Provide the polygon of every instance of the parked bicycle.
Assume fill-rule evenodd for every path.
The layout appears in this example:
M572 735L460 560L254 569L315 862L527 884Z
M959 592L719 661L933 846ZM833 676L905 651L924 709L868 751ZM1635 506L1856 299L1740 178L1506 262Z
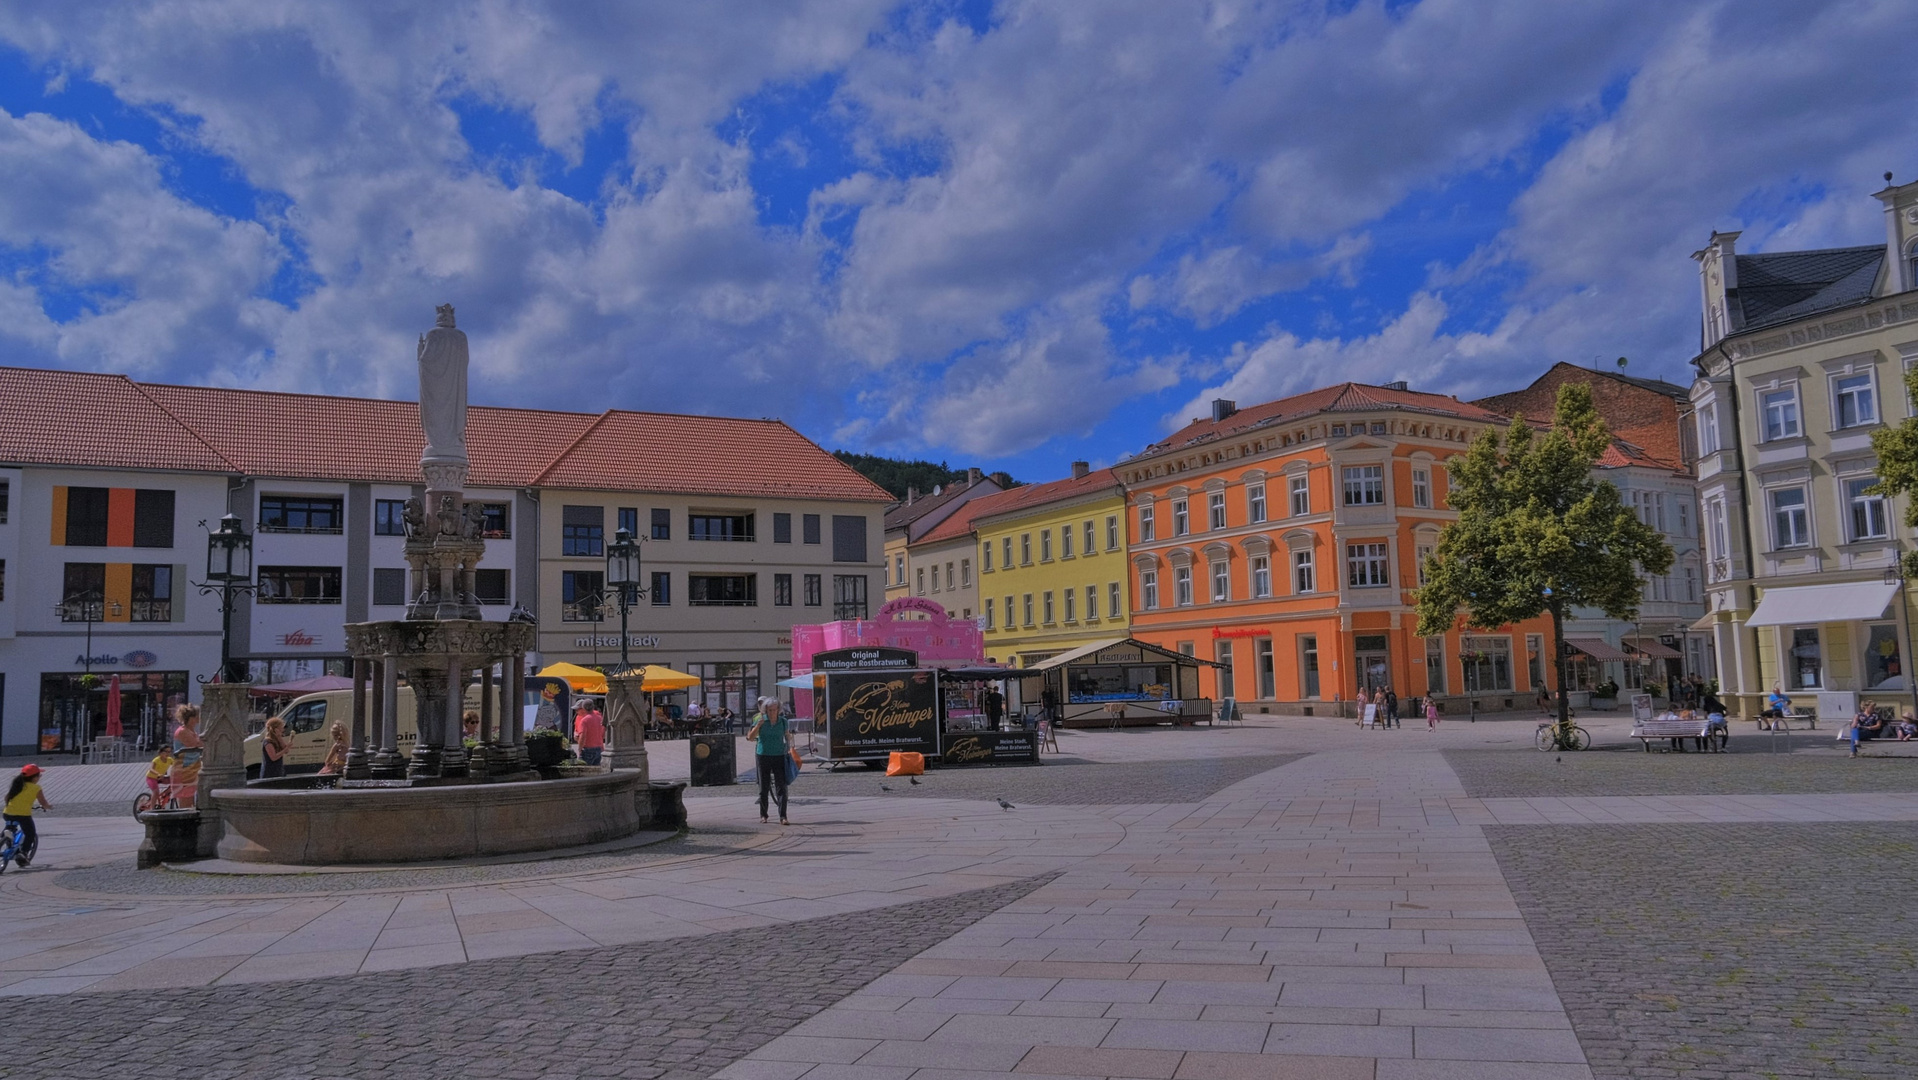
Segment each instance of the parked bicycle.
M1540 751L1568 750L1581 751L1589 748L1591 741L1588 731L1573 722L1562 726L1552 720L1539 723L1535 737L1535 744Z

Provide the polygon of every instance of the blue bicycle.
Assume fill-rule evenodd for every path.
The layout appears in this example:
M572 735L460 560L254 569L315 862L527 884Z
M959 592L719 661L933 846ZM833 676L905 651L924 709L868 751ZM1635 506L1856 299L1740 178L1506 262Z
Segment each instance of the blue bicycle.
M24 832L18 822L8 821L0 832L0 873L3 873L8 863L17 861L22 868L28 865L28 860L18 858L21 846L24 842Z

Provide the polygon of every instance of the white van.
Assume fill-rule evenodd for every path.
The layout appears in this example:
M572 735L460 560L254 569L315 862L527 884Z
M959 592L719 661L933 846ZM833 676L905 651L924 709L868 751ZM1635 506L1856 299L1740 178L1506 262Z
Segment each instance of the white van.
M352 690L338 690L300 696L289 703L279 715L287 726L290 742L285 761L287 773L316 772L324 763L329 745L329 731L334 722L343 723L350 733L352 716ZM417 740L416 709L412 686L398 686L396 747L400 755L409 757ZM261 766L263 734L253 734L244 741L244 757L248 778L258 778ZM465 708L478 710L481 688L476 683L466 688ZM369 698L369 725L371 721L371 702Z

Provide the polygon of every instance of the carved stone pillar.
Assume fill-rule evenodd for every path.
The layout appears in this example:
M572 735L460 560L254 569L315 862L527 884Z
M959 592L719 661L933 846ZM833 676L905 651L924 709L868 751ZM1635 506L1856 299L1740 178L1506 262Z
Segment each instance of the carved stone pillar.
M378 662L379 682L379 747L370 764L370 776L376 779L403 779L407 773L407 761L397 750L398 681L397 657L389 653Z
M246 782L244 749L251 683L210 683L203 686L201 735L204 749L195 799L201 816L196 848L202 857L214 855L221 833L219 811L209 793L220 789L243 788Z
M635 670L607 676L607 736L612 745L610 764L613 770L637 769L640 773L642 786L649 781L648 757L644 739L646 696L642 688L644 675Z
M370 660L356 657L352 662L353 684L352 717L349 745L345 766L344 777L348 779L364 779L368 774L369 763L368 742L368 689Z
M446 675L446 701L444 717L445 732L441 766L441 776L468 776L469 755L464 745L464 685L466 673L459 658L451 658Z
M446 708L445 671L430 669L409 669L408 678L415 697L417 739L405 772L408 778L439 777L445 742L444 721Z
M531 769L530 759L525 748L523 711L525 656L523 651L515 650L511 655L505 684L502 688L502 745L504 752L502 772L518 772Z

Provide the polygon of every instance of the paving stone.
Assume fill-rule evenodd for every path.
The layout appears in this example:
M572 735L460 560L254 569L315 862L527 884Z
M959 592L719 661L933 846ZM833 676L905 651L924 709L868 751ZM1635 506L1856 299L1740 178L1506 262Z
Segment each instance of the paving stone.
M1475 797L1510 797L1918 792L1918 758L1850 758L1846 755L1767 753L1759 738L1740 739L1735 731L1731 754L1645 754L1635 747L1562 754L1514 751L1452 750L1443 752L1468 794ZM1796 736L1822 748L1831 745L1830 736Z
M848 1065L880 1044L878 1040L785 1034L926 948L1039 887L1044 878L871 911L652 944L606 947L344 977L185 989L104 992L10 999L6 1011L9 1044L0 1075L116 1080L125 1077L278 1078L399 1076L488 1078L622 1076L653 1080L693 1080L724 1072L726 1080L796 1080L830 1044L842 1045ZM740 1059L777 1041L808 1057L798 1064ZM835 1073L851 1080L902 1080L911 1069ZM845 1022L839 1012L819 1024ZM916 1022L899 1016L899 1029Z

